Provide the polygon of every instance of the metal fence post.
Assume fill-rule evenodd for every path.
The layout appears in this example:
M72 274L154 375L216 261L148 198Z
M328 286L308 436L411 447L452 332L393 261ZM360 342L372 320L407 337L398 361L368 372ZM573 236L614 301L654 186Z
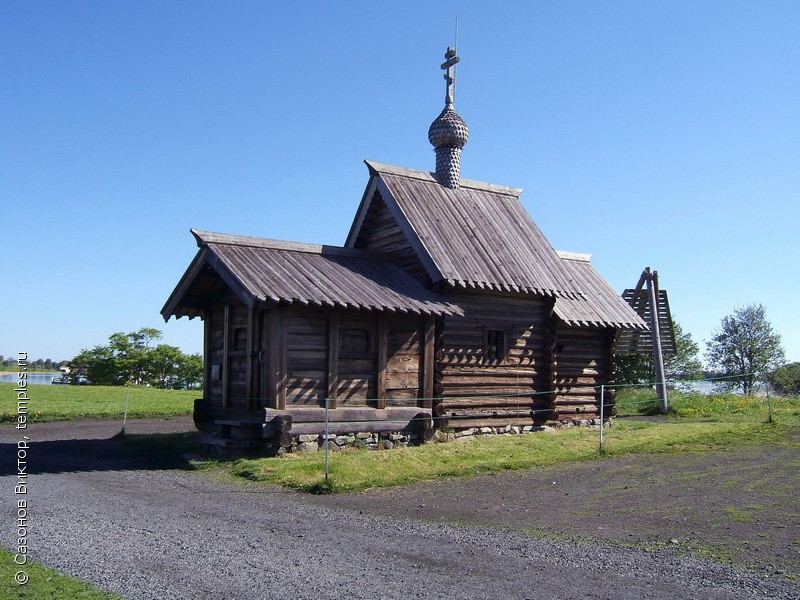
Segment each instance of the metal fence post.
M602 451L603 447L604 435L604 390L605 386L601 384L600 389L600 450Z
M767 422L772 424L773 420L771 408L770 389L768 380L765 384L766 394L766 398L768 410L768 418Z
M328 482L329 476L329 413L328 415L329 407L329 400L326 396L325 401L325 435L324 448L325 454L324 459L325 481Z
M124 411L122 429L122 434L125 435L126 431L127 416L128 410L129 401L130 393L130 387L126 385L126 393L124 405Z

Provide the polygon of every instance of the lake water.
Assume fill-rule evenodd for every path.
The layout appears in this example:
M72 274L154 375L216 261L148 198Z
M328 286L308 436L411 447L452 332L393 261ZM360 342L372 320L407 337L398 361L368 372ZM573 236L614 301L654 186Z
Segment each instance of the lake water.
M678 384L678 388L682 390L698 392L704 394L711 394L718 391L718 386L715 382L706 380L701 380L699 381L685 382Z
M62 374L58 372L38 372L34 373L28 372L27 379L28 384L51 384L53 377L58 377ZM19 380L17 373L12 373L8 374L4 374L0 375L0 382L4 382L17 383Z

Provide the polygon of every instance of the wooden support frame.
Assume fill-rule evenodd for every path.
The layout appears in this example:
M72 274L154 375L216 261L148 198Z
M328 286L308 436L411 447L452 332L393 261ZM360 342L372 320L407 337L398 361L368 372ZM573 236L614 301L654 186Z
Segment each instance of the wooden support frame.
M203 368L204 377L203 386L203 400L207 402L210 398L211 378L211 363L210 358L212 322L211 324L212 312L209 308L205 308L203 318L204 327L203 342L203 359L204 363Z
M376 408L382 409L386 409L387 381L387 364L388 342L388 333L389 327L385 316L381 315L377 321L377 343L376 347L377 353L377 371L376 394Z
M269 375L270 407L279 410L284 410L286 401L286 344L287 340L286 311L279 307L270 311L268 320L269 324Z
M435 355L436 327L436 319L433 315L426 317L424 328L423 370L423 398L419 405L426 408L432 408L433 402Z
M255 405L257 370L257 346L256 341L257 321L258 313L255 305L248 309L248 313L246 327L247 334L246 357L246 405L248 410L253 410L257 407Z
M262 404L263 408L275 409L276 375L273 357L275 350L273 343L274 327L274 309L268 309L265 313L263 328L266 353L265 359L262 368L262 391L263 399Z
M256 377L254 391L255 395L254 402L254 410L258 410L266 407L266 400L269 396L269 351L267 347L267 340L269 339L268 318L269 311L264 310L263 306L258 309L255 323L256 331L256 355L254 361L256 372Z
M335 312L329 315L328 322L328 349L327 388L328 408L335 409L337 405L336 400L338 393L339 378L338 375L339 350L339 314Z
M547 311L544 336L545 342L545 363L542 370L542 378L544 386L542 391L547 391L547 394L542 394L549 409L555 409L557 395L555 382L558 375L558 358L557 347L558 339L556 323L555 308L556 301L554 297L550 302Z
M226 303L223 309L223 344L222 377L222 408L229 408L229 386L230 378L229 374L230 360L229 356L231 332L231 308L230 304Z
M657 271L651 271L649 267L644 270L647 275L647 279L650 307L650 319L651 335L653 342L653 351L655 367L656 383L656 390L661 402L663 412L667 412L669 408L669 403L666 382L662 349L661 334L658 315L658 299L659 295L658 280L658 275Z

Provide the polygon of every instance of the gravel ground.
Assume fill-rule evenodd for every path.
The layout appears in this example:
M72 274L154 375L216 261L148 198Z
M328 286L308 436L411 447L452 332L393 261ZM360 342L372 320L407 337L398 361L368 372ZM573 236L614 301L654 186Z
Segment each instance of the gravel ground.
M368 513L359 509L321 505L300 494L259 486L218 483L181 468L160 469L155 456L142 456L108 439L45 442L45 432L40 429L29 455L29 465L40 465L30 474L29 489L31 557L131 599L235 599L293 597L334 598L450 598L767 599L800 599L800 586L784 579L680 557L672 550L625 549L599 542L591 545L535 539L521 532L484 526L464 526ZM0 435L2 458L0 488L8 524L0 529L0 543L13 548L14 477L8 457L14 457L16 432L4 428Z
M773 575L788 574L800 579L800 447L794 444L784 447L745 446L725 451L690 452L678 454L632 455L525 470L500 472L467 478L446 478L405 486L348 494L312 497L312 501L328 506L360 510L378 515L532 531L546 536L595 538L648 547L674 545L686 554L715 556Z

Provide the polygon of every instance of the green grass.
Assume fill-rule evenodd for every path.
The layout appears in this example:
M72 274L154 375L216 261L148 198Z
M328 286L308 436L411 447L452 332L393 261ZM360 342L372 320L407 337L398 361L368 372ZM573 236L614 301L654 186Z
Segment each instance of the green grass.
M668 396L670 408L669 417L677 419L708 419L719 420L742 419L750 420L767 419L771 407L774 418L788 417L793 418L800 417L800 399L796 397L769 397L769 404L766 396L743 396L738 394L726 393L707 395L670 390ZM644 388L628 388L619 392L616 401L619 416L658 414L660 410L658 399L652 390Z
M724 507L724 511L725 513L731 521L745 523L754 521L754 513L762 508L758 506L751 505L743 508L735 507Z
M192 414L193 402L202 392L197 390L174 390L135 386L126 387L118 386L37 385L26 386L29 397L27 420L37 422L96 417L119 417L123 415L126 398L128 396L128 416L132 418L161 417ZM15 383L0 383L0 423L15 423L17 418Z
M531 435L493 436L466 438L441 444L430 443L419 447L400 448L387 451L349 450L330 454L330 480L324 481L324 452L289 454L275 458L242 459L229 463L217 463L213 468L227 475L251 481L266 482L313 493L328 493L392 486L444 477L462 477L498 471L538 467L564 462L593 460L604 457L638 453L672 453L717 450L746 445L800 445L796 435L800 428L800 404L797 399L776 399L773 403L774 422L767 423L763 400L704 396L675 398L671 415L649 420L619 418L605 431L603 451L599 451L599 430L587 428L572 428Z
M0 546L0 600L19 600L23 599L38 600L121 600L120 596L105 592L79 579L64 575L39 563L30 560L23 566L19 566L14 563L14 553ZM24 571L30 579L23 585L16 583L15 576L19 571Z

